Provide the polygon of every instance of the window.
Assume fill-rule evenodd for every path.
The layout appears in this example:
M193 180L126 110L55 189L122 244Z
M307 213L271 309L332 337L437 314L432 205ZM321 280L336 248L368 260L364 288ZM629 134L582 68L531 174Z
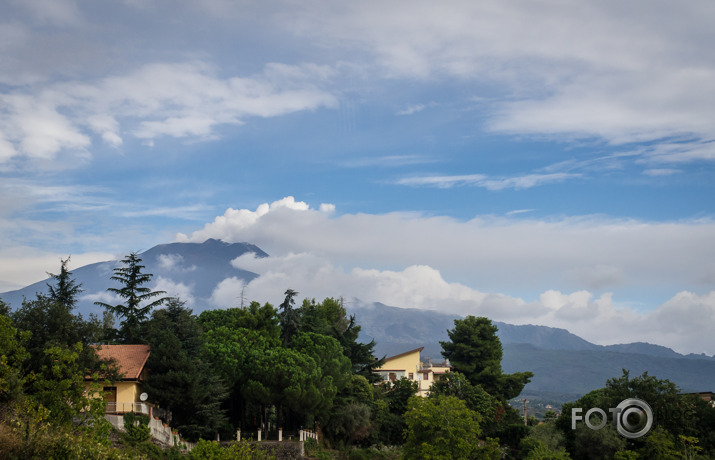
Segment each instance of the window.
M409 373L408 376L408 377L410 380L414 380L414 375L413 373Z

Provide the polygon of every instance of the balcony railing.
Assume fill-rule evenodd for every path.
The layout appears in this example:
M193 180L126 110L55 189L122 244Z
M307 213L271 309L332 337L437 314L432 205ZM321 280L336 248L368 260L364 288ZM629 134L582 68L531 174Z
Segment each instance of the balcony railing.
M140 413L150 415L151 407L149 404L143 402L125 403L109 402L111 403L106 403L105 409L105 413L110 414L122 414L132 412L136 413Z

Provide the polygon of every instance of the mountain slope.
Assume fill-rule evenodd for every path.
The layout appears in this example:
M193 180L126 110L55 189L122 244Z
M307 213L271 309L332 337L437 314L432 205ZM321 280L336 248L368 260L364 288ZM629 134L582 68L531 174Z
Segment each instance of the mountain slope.
M662 379L669 379L688 392L710 391L715 381L715 358L702 355L682 355L666 347L644 343L623 344L604 346L593 344L563 329L529 325L512 325L495 321L504 352L502 365L505 372L532 371L535 375L531 382L525 387L523 395L533 399L537 398L558 401L572 400L592 390L603 387L608 379L621 376L622 369L629 369L632 376L648 373ZM380 356L397 354L401 352L423 346L422 357L441 358L441 347L438 342L448 340L446 331L453 328L453 321L457 316L434 311L427 311L386 306L379 303L364 305L356 302L350 309L362 326L365 336L377 340L376 350Z
M257 257L265 257L269 255L255 245L244 243L226 243L212 238L202 243L175 243L158 245L140 254L146 272L154 275L153 284L162 287L162 283L180 290L182 286L191 286L191 292L197 304L206 304L218 283L227 278L235 277L247 283L259 275L252 272L235 267L230 263L235 258L248 253L253 253ZM120 265L120 261L108 261L88 265L72 270L73 277L82 284L83 291L76 310L84 315L102 311L92 303L105 294L108 287L116 287L116 283L109 278L113 275L113 269ZM0 298L14 308L18 308L24 298L32 299L36 293L47 293L47 279L21 289L0 294ZM176 292L168 292L169 295L176 295Z

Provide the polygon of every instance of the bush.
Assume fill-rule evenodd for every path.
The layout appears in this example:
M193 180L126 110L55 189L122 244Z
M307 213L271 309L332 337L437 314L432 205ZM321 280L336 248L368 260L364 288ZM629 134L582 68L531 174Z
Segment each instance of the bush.
M227 448L221 446L218 442L201 440L197 444L190 452L190 458L196 460L275 460L275 457L255 446L245 441L237 442L233 443Z
M151 437L151 431L149 427L149 417L145 414L136 414L131 412L124 415L124 426L126 431L123 437L126 443L133 446L148 441Z

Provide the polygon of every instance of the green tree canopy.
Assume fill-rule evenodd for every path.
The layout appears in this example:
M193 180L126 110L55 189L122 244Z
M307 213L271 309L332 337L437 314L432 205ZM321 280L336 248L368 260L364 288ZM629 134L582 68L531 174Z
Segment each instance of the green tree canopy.
M144 384L145 390L153 401L172 412L172 426L178 429L188 439L213 438L225 422L226 417L220 406L223 399L226 395L226 390L213 367L203 356L203 342L201 328L190 310L179 299L171 299L165 309L155 310L150 321L142 329L149 342L151 351L147 364L148 369Z
M488 318L482 317L467 316L465 319L454 319L455 328L448 331L449 341L440 342L443 349L442 355L449 360L456 371L465 375L472 385L479 385L491 395L502 401L517 397L533 376L532 372L520 372L512 374L504 374L501 365L503 350L499 339L496 334L497 329Z
M406 458L435 459L467 459L478 458L479 446L478 436L481 432L479 423L480 419L479 415L468 409L463 401L453 396L439 396L432 398L424 398L414 395L409 402L407 411L404 416L407 427L407 437L404 447L404 454Z
M232 330L239 329L244 329L256 331L271 339L279 339L281 330L277 313L279 312L268 302L261 306L259 302L252 301L246 308L233 308L209 310L204 311L199 315L198 319L204 331L212 331L220 327L225 327Z
M35 300L25 300L20 308L11 315L16 329L29 333L24 345L30 356L27 364L28 371L40 372L43 365L50 365L46 350L51 347L72 348L78 343L83 345L78 357L78 365L87 371L87 375L99 370L101 364L93 348L87 345L98 342L102 333L102 326L96 318L91 317L89 321L85 321L82 316L73 314L67 306L42 295L38 295Z
M376 359L374 351L375 344L374 340L367 343L360 342L358 337L362 327L356 323L355 315L348 315L344 307L342 299L327 298L317 304L315 299L309 300L305 299L299 311L300 315L300 329L304 332L311 332L336 338L343 348L343 352L350 361L353 373L361 375L373 383L377 383L381 378L372 371L383 364L384 360Z
M430 389L430 397L445 396L454 396L464 401L468 408L478 413L484 422L491 424L496 423L496 413L500 406L500 402L494 397L489 394L479 385L473 385L468 381L464 375L458 372L450 372L445 374L438 380L434 383Z
M0 413L2 413L5 405L18 400L22 393L22 389L25 382L25 376L23 370L23 363L29 356L22 344L27 340L29 334L22 335L12 326L12 322L10 318L4 314L0 314Z

